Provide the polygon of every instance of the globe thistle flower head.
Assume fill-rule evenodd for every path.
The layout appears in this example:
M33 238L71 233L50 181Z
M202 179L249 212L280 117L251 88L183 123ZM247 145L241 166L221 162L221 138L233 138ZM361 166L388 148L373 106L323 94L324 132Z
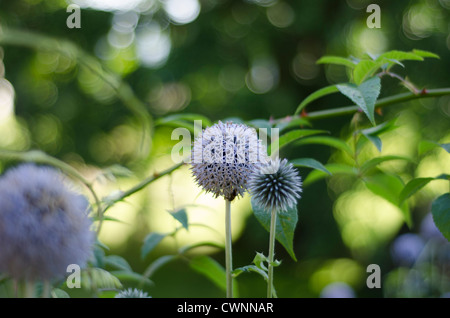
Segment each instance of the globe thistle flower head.
M300 197L302 182L297 170L285 159L281 160L277 158L270 161L256 172L252 174L249 180L249 190L252 195L254 202L259 206L268 211L275 209L278 212L283 212L294 206Z
M130 288L128 288L128 289L120 291L119 293L115 295L115 298L151 298L147 293L135 288L134 289Z
M60 173L51 168L25 164L9 170L0 178L0 272L5 273L16 279L33 280L48 280L60 278L66 275L67 265L76 264L83 268L91 255L92 247L95 237L90 228L92 224L87 215L89 206L87 200L82 196L68 188Z
M247 181L252 172L256 171L262 164L266 164L268 160L267 151L258 138L255 129L242 124L237 124L230 122L224 123L220 122L203 130L195 140L193 145L192 154L191 169L196 182L200 186L207 192L213 193L215 197L222 196L227 200L231 201L236 197L242 196L247 189Z

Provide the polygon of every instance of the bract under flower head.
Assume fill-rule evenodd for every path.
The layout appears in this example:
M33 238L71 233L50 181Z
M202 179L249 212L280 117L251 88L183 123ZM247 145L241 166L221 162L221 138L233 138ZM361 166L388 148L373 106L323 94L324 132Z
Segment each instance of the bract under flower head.
M263 166L257 172L252 174L249 181L249 190L256 204L268 211L275 209L278 212L282 212L294 206L300 197L302 182L297 170L285 159L281 160L277 158Z
M16 279L35 280L48 280L66 275L67 265L74 264L84 267L91 254L95 236L90 229L92 222L87 216L88 208L88 202L84 197L70 190L63 181L61 174L51 168L25 164L7 171L0 179L0 271L7 274Z
M267 152L259 139L255 130L245 125L228 122L224 123L220 122L203 130L195 140L193 146L191 168L196 181L206 192L212 192L216 197L222 196L227 200L231 201L238 196L242 196L247 189L247 181L251 173L258 169L262 164L266 164L268 160Z

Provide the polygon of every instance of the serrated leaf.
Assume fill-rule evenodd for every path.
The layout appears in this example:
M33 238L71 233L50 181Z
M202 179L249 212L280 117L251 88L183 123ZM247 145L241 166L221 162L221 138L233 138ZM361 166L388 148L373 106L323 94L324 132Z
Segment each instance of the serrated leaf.
M210 257L205 255L201 255L194 258L189 261L190 268L206 277L218 287L224 291L226 291L227 286L226 285L226 273L224 268L216 261Z
M431 211L433 218L434 222L439 230L449 242L450 240L450 193L445 193L434 200L431 207Z
M296 140L309 136L317 134L326 133L328 132L324 130L318 130L302 129L300 130L293 130L286 133L279 137L278 142L279 149ZM268 153L271 153L271 144L268 148ZM275 142L277 141L272 141Z
M350 59L345 58L337 56L323 56L315 63L320 64L329 64L342 65L350 68L354 68L355 67L355 63Z
M148 234L144 241L143 245L141 249L141 256L143 260L168 234L162 233L153 232L149 234Z
M246 272L254 272L262 276L266 282L268 280L268 276L267 272L261 269L254 265L249 265L245 266L237 268L232 272L234 278L240 275L241 273Z
M188 222L188 218L187 214L186 209L182 208L174 211L168 211L170 215L180 222L183 227L183 229L184 227L187 231L189 226Z
M410 228L412 222L409 208L406 202L399 204L398 198L400 194L404 187L403 183L400 179L395 176L387 174L378 174L373 176L368 177L364 180L367 187L371 192L383 198L394 205L398 207L401 211L403 215L405 221Z
M317 170L322 171L330 175L332 175L332 174L323 164L316 160L312 158L297 158L299 159L294 159L290 161L294 166L299 167L305 167L312 168Z
M302 139L296 142L296 145L317 144L325 145L330 146L336 148L345 152L350 156L352 157L353 155L353 151L349 145L340 139L338 138L326 136L313 136L315 137L310 137Z
M283 246L292 258L293 260L297 261L293 248L293 241L295 229L297 224L298 218L297 206L293 206L295 207L290 208L285 212L277 214L276 223L275 237L278 242ZM253 198L251 201L254 214L257 219L268 232L270 232L271 213L267 211L255 204Z
M367 80L358 86L350 83L337 85L337 87L342 94L346 96L356 104L367 116L372 124L375 125L375 120L374 116L375 106L376 101L380 93L381 87L380 77L376 76Z
M411 161L411 159L406 157L391 155L387 155L389 156L382 156L378 157L368 160L361 165L360 170L362 174L366 173L366 172L375 167L381 163L388 161L396 160L400 160Z
M367 78L372 77L375 73L384 63L383 61L363 60L362 59L356 66L353 71L353 82L357 85L359 85L363 83Z
M299 114L307 105L316 100L322 97L330 94L339 92L338 88L334 85L330 85L330 86L325 87L318 90L312 93L305 98L300 104L297 108L294 114L295 115Z

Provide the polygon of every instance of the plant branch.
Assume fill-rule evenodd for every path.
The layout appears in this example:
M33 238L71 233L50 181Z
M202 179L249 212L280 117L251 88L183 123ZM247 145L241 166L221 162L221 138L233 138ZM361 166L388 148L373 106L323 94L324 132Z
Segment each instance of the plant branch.
M381 108L395 104L412 100L425 98L445 96L450 94L450 88L437 88L439 89L422 90L419 94L415 94L411 92L403 93L383 98L378 100L375 105L375 108L381 109ZM296 116L292 116L291 119L304 118L308 120L316 120L336 117L341 116L350 115L355 112L360 110L359 106L354 105L348 106L325 110L306 113ZM277 123L287 120L284 118L272 121L273 123Z
M141 190L147 186L151 183L162 177L171 173L179 168L184 165L184 161L180 163L176 164L169 168L163 171L158 173L154 173L153 175L148 177L137 184L128 190L126 191L120 192L120 194L116 196L108 198L107 202L107 206L105 207L104 212L109 208L116 203L125 199L125 198L130 196Z

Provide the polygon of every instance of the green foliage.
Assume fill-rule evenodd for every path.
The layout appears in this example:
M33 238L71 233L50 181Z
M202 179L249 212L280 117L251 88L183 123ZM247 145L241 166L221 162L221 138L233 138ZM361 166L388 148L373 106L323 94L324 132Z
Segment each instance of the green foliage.
M431 210L435 224L444 236L450 241L450 193L447 193L440 196L433 201Z
M295 230L297 223L298 219L298 215L297 206L288 209L287 211L278 213L277 218L276 226L275 235L276 240L282 244L293 260L297 260L295 255L293 243ZM271 215L270 211L267 211L255 204L254 204L252 199L252 207L255 217L268 232L270 231Z

